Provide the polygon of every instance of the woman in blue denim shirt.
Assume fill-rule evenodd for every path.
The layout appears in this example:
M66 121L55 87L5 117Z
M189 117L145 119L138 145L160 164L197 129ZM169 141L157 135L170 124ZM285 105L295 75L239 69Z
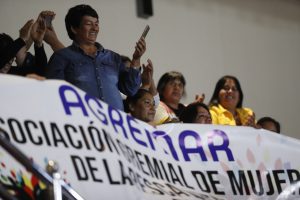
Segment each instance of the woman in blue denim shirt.
M97 37L99 30L98 14L93 8L88 5L78 5L69 9L69 10L65 18L66 29L70 38L74 42L68 47L60 50L54 53L51 58L47 70L46 78L57 79L63 79L78 87L90 95L98 98L104 101L113 107L118 109L123 110L123 105L120 91L126 95L133 96L139 88L141 83L140 70L140 59L146 49L146 44L144 38L142 38L137 42L130 67L126 67L122 61L120 55L110 50L106 49L100 44L96 42Z

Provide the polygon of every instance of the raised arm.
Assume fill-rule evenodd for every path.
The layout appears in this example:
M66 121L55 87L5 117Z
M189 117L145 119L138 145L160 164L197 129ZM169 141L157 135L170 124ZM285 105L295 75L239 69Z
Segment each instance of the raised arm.
M154 81L153 76L153 64L151 60L149 58L147 61L147 65L143 64L143 73L141 75L142 80L142 84L141 88L149 90L149 91L154 97L157 93L157 92Z
M156 108L159 105L160 99L159 95L157 91L155 83L153 77L153 64L151 60L149 58L147 61L147 65L143 64L143 71L141 75L142 83L142 84L141 88L146 89L152 94L154 99L155 105Z
M23 63L27 55L27 51L30 47L32 43L31 34L31 30L33 26L34 22L34 20L32 19L28 21L27 21L25 25L20 29L19 34L19 38L23 40L25 43L25 45L20 49L19 50L14 56L16 56L16 62L18 66L24 65L23 64Z
M141 66L141 64L140 60L143 54L145 53L146 49L146 43L144 38L142 36L136 44L135 49L135 50L132 57L131 67L137 67Z
M53 21L55 17L55 13L52 11L43 11L42 10L41 15L43 18L48 20L46 28L46 32L44 37L44 41L51 47L54 52L60 49L65 48L65 47L62 43L58 38L57 36L54 28L52 22Z

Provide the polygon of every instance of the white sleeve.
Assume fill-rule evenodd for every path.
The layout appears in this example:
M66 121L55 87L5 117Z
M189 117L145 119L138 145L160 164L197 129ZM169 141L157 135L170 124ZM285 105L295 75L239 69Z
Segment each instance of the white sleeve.
M160 102L160 100L159 93L158 93L154 96L153 96L155 108L157 108Z

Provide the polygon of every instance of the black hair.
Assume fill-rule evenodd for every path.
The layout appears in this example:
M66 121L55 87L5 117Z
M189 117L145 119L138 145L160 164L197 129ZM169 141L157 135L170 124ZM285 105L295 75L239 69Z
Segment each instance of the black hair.
M4 33L3 33L1 34L0 35L0 56L4 54L3 53L7 50L7 47L11 45L14 41L10 36Z
M175 71L170 71L172 72L167 72L160 78L157 86L157 90L159 94L161 102L162 101L164 101L163 93L166 86L168 82L178 79L183 85L184 88L186 84L186 83L185 79L182 73ZM185 93L185 88L184 90L184 95Z
M130 105L133 105L137 103L137 101L143 97L144 97L145 94L149 94L153 95L148 90L140 88L135 95L131 96L127 96L127 97L124 102L124 110L126 113L130 113Z
M73 32L72 33L72 28L79 28L83 17L86 16L90 16L98 19L98 15L96 11L90 6L88 5L82 4L80 5L75 6L71 8L70 8L65 18L65 23L68 35L70 39L74 40L75 38L75 36Z
M260 118L257 122L258 125L262 126L266 123L268 122L272 122L275 126L277 134L278 132L279 134L281 130L280 123L274 119L270 117L264 117Z
M181 121L184 123L193 123L196 117L198 112L197 113L197 108L200 107L202 107L208 111L208 113L210 113L209 110L208 106L206 104L199 102L195 102L190 104L186 107L184 109L179 118L180 118L180 122Z
M236 86L239 93L239 100L237 104L237 108L241 108L243 103L243 97L244 97L239 80L235 77L230 75L226 75L219 79L217 83L216 84L214 91L209 103L209 106L216 106L218 105L220 101L219 100L219 93L221 89L223 89L224 86L227 80L230 79L234 81Z

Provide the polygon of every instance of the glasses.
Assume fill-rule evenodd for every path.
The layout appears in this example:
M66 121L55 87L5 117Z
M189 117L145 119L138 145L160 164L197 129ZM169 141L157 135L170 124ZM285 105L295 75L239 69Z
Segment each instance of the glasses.
M196 118L196 119L201 120L211 120L211 115L207 114L203 114L205 113L201 114L203 113L199 114L198 114Z

